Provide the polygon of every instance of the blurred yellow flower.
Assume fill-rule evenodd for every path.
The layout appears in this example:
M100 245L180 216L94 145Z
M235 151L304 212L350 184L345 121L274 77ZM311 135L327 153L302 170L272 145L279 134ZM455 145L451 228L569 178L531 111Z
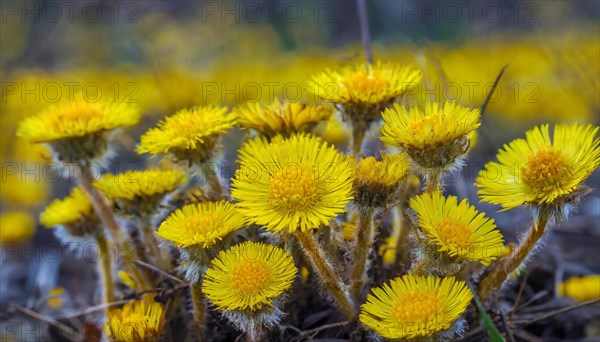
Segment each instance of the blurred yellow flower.
M47 305L52 308L60 308L64 305L65 289L62 287L57 287L48 292L48 296Z
M38 163L23 163L15 164L14 173L11 167L12 162L6 162L3 169L2 180L2 185L0 188L0 198L9 204L19 206L19 205L32 207L41 204L49 197L51 189L47 179L55 177L50 175L50 172L46 173L49 169L42 166Z
M232 198L239 201L238 206L243 214L256 224L264 226L269 230L277 232L294 232L298 229L304 231L318 228L321 224L326 224L337 215L345 211L345 206L352 197L353 167L334 147L328 145L319 138L308 136L296 136L277 143L251 145L244 153L240 153L240 167L237 171L232 183Z
M63 199L56 199L49 204L40 215L39 218L41 224L49 228L61 225L69 225L77 223L82 219L92 217L94 213L91 201L85 192L78 187L72 189L71 194Z
M591 125L578 125L556 124L554 130L553 139L551 139L548 125L543 125L527 131L525 139L517 139L506 145L499 152L497 156L498 162L489 162L479 175L476 181L476 186L480 188L478 193L483 201L502 206L506 210L525 204L539 206L546 205L560 208L565 204L577 199L577 191L580 187L582 182L600 165L600 139L596 136L599 128Z
M202 285L202 289L208 299L221 311L230 311L234 310L243 311L247 310L252 311L260 310L265 306L273 306L273 300L280 296L290 288L298 272L292 257L282 249L275 246L262 243L244 242L219 253L207 270Z
M494 223L493 219L486 218L484 213L479 213L474 206L469 205L466 199L459 203L456 196L444 197L440 191L422 194L411 199L410 206L418 215L419 226L424 230L430 242L438 246L438 251L446 253L460 261L477 261L486 266L498 257L504 254L505 248L503 244L503 237Z
M82 100L74 102L66 103L59 105L53 105L41 113L26 118L21 121L17 130L17 136L33 142L49 142L62 139L81 137L92 134L100 133L118 128L135 125L140 119L140 113L136 108L124 103L92 102Z
M195 163L205 162L211 157L218 138L236 124L235 115L227 114L228 110L226 107L206 106L181 110L159 122L157 127L149 130L143 135L137 149L138 154L147 153L153 155L171 153L178 161L188 160Z
M568 297L579 302L583 302L600 298L600 275L587 275L589 276L573 277L565 281L558 284L557 292L561 296Z
M451 277L440 278L433 276L416 276L406 275L394 279L380 287L372 289L372 294L368 295L366 303L362 305L359 319L362 324L374 330L383 337L389 339L409 339L417 337L425 337L447 329L462 315L470 303L473 297L465 282Z
M186 176L183 172L176 170L147 170L143 171L127 171L121 174L105 174L97 181L93 183L94 187L106 194L109 199L120 199L129 201L140 200L158 196L162 198L165 194L174 190L186 181Z
M128 272L127 272L123 270L119 270L118 273L118 279L125 285L130 289L135 289L135 285L136 285L135 281Z
M231 233L242 228L245 223L244 218L237 210L233 204L223 201L221 202L206 202L190 204L183 207L173 212L158 228L157 235L166 240L173 242L176 247L185 248L196 245L205 248L211 247Z
M19 211L13 211L0 214L0 243L17 243L29 240L35 233L35 220L29 212Z
M104 327L105 334L110 341L118 342L122 341L143 342L158 341L164 322L164 309L162 305L154 300L152 294L146 294L140 299L134 300L126 304L121 309L109 309L107 316L107 321Z
M383 114L382 141L398 147L409 154L412 159L421 166L431 168L446 167L453 164L456 160L466 153L469 147L469 137L479 126L480 113L479 109L473 109L450 102L440 104L436 103L427 103L424 111L415 106L408 108L395 104L393 109L387 109Z
M272 104L265 106L258 103L250 103L237 107L235 111L241 126L255 130L260 133L270 137L278 134L282 134L288 136L295 133L310 131L318 123L329 118L333 112L333 108L326 106L314 106L296 102L291 102L286 100L280 101L277 97Z

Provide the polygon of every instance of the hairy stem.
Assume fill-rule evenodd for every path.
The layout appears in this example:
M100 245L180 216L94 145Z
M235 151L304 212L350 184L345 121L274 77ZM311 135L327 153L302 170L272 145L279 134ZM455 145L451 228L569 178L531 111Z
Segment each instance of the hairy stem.
M114 287L113 272L111 258L107 240L105 236L104 232L98 232L95 237L99 251L99 257L98 264L100 284L102 291L102 304L107 304L115 301L114 292Z
M316 240L312 232L307 232L299 231L295 234L299 243L307 258L310 262L313 269L319 276L324 286L334 298L340 310L345 317L352 320L356 314L356 310L353 302L345 285L332 266L324 252Z
M357 230L357 244L354 250L354 259L353 257L354 267L351 276L351 287L350 291L355 301L360 302L362 301L362 290L365 283L367 270L367 262L374 241L373 214L373 208L369 208L364 212L359 212L359 216Z
M262 328L260 324L257 322L253 320L249 326L247 331L246 332L247 341L250 342L257 342L261 341Z
M372 55L371 40L367 9L366 0L356 0L360 27L361 37L362 42L366 60L367 64L371 64L373 59Z
M539 213L536 221L531 227L524 239L515 250L510 257L503 258L499 262L488 275L482 281L479 288L479 297L484 301L488 299L496 290L500 289L507 279L510 274L520 266L531 253L545 232L550 215L548 211L544 210Z
M119 250L118 254L124 258L125 264L128 269L139 285L142 286L141 290L146 290L152 288L147 278L138 271L132 262L139 259L137 252L133 246L131 241L124 231L120 229L113 212L110 208L105 197L95 188L92 185L89 178L89 174L86 169L81 169L79 175L79 183L82 189L86 192L92 203L93 208L103 224L107 229L115 245Z
M399 205L394 208L394 229L393 234L395 241L395 250L396 254L395 259L396 264L402 263L406 262L406 248L403 248L407 239L409 235L410 224L409 220L405 215L403 208L403 205Z
M197 284L192 284L190 288L193 308L193 317L195 329L194 333L197 337L197 341L204 341L206 336L206 330L205 332L206 322L206 312L207 308L205 299L201 289L201 286Z
M201 167L202 171L204 175L209 188L209 198L215 200L219 200L225 198L225 190L219 178L218 171L215 165L210 164L206 164Z
M146 247L150 249L150 253L155 260L156 264L169 273L171 270L171 265L168 253L164 253L159 247L158 242L155 235L155 232L150 221L149 216L145 217L142 217L139 219L141 231Z
M437 169L427 173L426 181L426 185L425 192L430 193L432 193L438 190L442 190L442 170Z

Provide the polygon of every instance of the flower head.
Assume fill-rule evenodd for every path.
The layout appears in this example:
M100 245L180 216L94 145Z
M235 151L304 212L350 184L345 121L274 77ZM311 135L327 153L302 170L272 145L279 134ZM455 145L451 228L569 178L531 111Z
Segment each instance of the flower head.
M123 103L116 103L78 101L51 106L40 114L28 117L21 121L17 131L17 135L29 141L38 143L47 142L70 138L83 137L87 135L99 133L137 124L140 119L140 112L135 108Z
M154 301L152 295L147 294L141 299L132 301L126 304L121 309L112 309L108 311L107 320L104 329L108 339L112 341L126 341L141 342L158 341L165 318L163 306L159 303Z
M176 247L183 248L197 246L204 248L211 247L231 233L243 227L245 223L243 216L237 210L233 204L223 201L221 202L208 202L189 204L173 212L158 228L157 235L166 240L173 242Z
M205 162L211 158L218 138L236 124L235 115L227 114L227 107L207 106L182 110L160 122L157 127L149 130L141 137L141 141L137 148L139 154L147 153L153 155L170 153L177 161L188 160L195 163Z
M354 201L360 205L366 207L373 207L382 208L387 206L393 204L397 190L399 189L401 182L407 177L409 166L409 161L406 155L389 155L385 154L380 162L373 157L369 157L359 160L356 166L354 185L355 192L354 197Z
M407 275L396 278L383 286L372 289L372 294L368 295L366 303L362 305L359 321L385 338L392 339L402 339L428 336L447 329L461 316L468 306L472 299L472 295L464 281L457 280L453 277L440 278L433 276L418 276Z
M487 202L500 205L506 210L522 205L545 206L560 208L566 204L577 201L582 189L581 183L600 165L600 140L596 136L598 129L590 125L566 124L557 124L554 130L553 139L551 139L548 124L533 128L526 133L526 139L517 139L506 145L497 155L498 162L491 162L486 165L485 170L480 173L476 181L481 199Z
M428 193L412 198L409 205L418 215L419 226L423 229L429 241L438 246L438 252L444 252L457 260L478 261L486 266L504 253L503 237L496 227L493 220L486 218L484 213L480 213L464 199L459 204L456 196L450 196L446 198L439 192Z
M103 175L98 181L93 183L94 187L106 194L108 198L117 201L121 208L131 211L143 213L152 213L156 208L158 204L166 194L172 191L185 182L186 178L185 174L176 170L146 170L144 171L128 171L120 175L107 174Z
M53 106L39 114L25 118L21 121L17 130L17 136L29 141L39 143L49 143L55 153L58 160L69 163L82 162L88 162L102 157L108 149L108 142L105 136L106 132L119 128L138 124L141 115L138 109L124 103L116 103L77 101Z
M257 143L247 147L240 155L240 168L236 173L232 186L232 197L239 201L238 206L243 214L255 223L264 226L269 230L278 232L282 231L293 232L298 229L305 230L318 228L322 224L326 224L338 214L344 212L346 204L352 197L353 168L348 160L340 155L337 150L316 137L295 135L283 141L269 144Z
M559 284L557 291L559 295L571 298L576 301L583 302L595 299L600 298L600 275L588 275L590 276L577 277L573 277Z
M434 103L428 103L423 110L415 106L407 108L395 104L393 109L387 109L383 114L382 141L398 147L409 154L416 163L425 168L433 168L448 167L454 164L456 160L466 153L469 147L469 137L479 126L480 110L461 106L450 101L442 104Z
M235 111L241 125L248 128L253 129L260 133L270 137L280 134L288 136L292 134L311 130L316 124L327 119L332 115L333 111L332 107L322 106L311 106L296 102L282 101L276 98L274 102L266 107L256 103L251 103L238 107Z
M273 300L279 297L290 288L297 274L297 269L291 256L282 249L275 246L262 243L244 242L219 253L218 257L214 259L206 272L202 287L203 291L212 304L222 311L254 311L273 306Z
M56 199L46 207L39 217L41 224L49 228L57 226L65 226L71 234L78 236L87 235L94 226L92 222L96 220L91 201L85 192L78 187L74 187L71 194L63 199Z
M372 122L378 118L381 111L397 98L401 96L412 86L421 80L422 75L420 71L411 67L379 61L367 67L361 63L346 67L339 71L327 70L311 78L308 89L322 99L343 106L345 112L353 121Z
M13 211L11 212L5 212L0 214L0 243L16 243L28 240L35 234L35 220L29 213L21 211Z

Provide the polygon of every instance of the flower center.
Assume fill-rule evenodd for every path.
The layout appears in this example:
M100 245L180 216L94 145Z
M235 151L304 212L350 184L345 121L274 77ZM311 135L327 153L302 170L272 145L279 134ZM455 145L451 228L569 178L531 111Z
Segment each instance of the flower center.
M291 210L303 209L311 205L318 195L317 183L315 173L309 168L303 165L291 165L280 170L275 174L269 186L268 195L272 204L284 207Z
M432 136L441 129L445 125L444 121L444 117L442 114L438 114L434 113L415 120L411 120L408 126L407 130L409 135L416 136Z
M561 151L553 148L541 149L532 156L522 170L523 178L524 183L539 190L545 190L560 184L568 174L568 165Z
M473 245L472 236L472 232L466 224L448 218L444 218L439 224L437 230L443 242L454 245L458 248L462 249L471 248Z
M248 294L256 293L264 288L265 283L268 281L266 264L264 260L258 260L254 261L246 261L237 266L233 271L231 279L231 285L236 290Z
M400 296L392 308L391 316L398 324L403 326L407 323L422 323L433 322L443 309L439 296L434 293L430 293L419 291L413 291Z
M362 72L357 72L347 77L341 82L343 87L348 90L353 92L360 93L369 93L374 94L379 93L385 91L389 84L387 80L378 73L367 73L367 71L360 71Z
M211 230L216 228L220 221L218 213L212 212L204 212L204 213L193 216L186 217L184 223L186 230L196 235L203 235L207 232Z

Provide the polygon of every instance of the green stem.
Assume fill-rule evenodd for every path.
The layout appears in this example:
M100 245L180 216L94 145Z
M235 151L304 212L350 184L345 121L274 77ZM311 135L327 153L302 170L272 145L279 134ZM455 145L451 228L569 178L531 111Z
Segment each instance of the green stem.
M103 232L98 232L95 237L99 251L99 260L98 260L100 284L102 289L102 304L106 304L111 303L115 301L114 292L114 284L112 268L112 263L109 249L107 240Z
M511 273L518 268L531 253L544 234L547 226L550 215L549 210L542 210L539 214L536 221L531 227L524 239L514 251L511 256L501 259L488 275L481 281L479 289L479 296L483 302L488 299L496 290L500 289Z
M366 280L367 266L367 261L372 248L374 238L373 215L373 208L368 208L366 212L359 211L359 214L357 230L357 244L354 250L354 259L353 257L354 267L351 276L351 287L350 291L355 301L360 302L362 301L362 290Z
M205 299L201 289L201 286L197 284L192 284L190 288L193 308L193 317L195 328L194 333L198 341L204 341L206 336L206 330L205 332L206 322L206 314L207 308Z
M303 251L310 262L313 269L320 277L324 286L333 297L340 310L345 317L352 320L356 316L356 311L354 303L349 294L345 285L340 278L327 258L324 252L316 240L312 232L297 231L295 235Z

